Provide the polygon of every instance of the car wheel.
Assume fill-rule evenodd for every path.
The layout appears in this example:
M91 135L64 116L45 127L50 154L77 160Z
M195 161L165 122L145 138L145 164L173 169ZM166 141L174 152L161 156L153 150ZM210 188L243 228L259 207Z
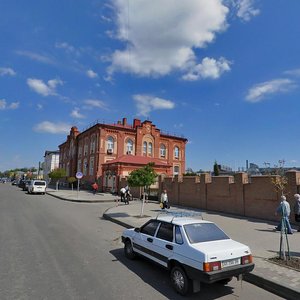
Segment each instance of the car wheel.
M184 270L179 266L174 266L171 271L170 276L172 285L176 292L184 296L185 295L187 295L190 291L191 286L191 282L189 278L187 276Z
M228 284L232 279L234 277L229 277L231 278L226 278L219 281L217 283L224 285Z
M132 244L130 240L126 240L124 246L124 250L125 256L129 259L134 259L136 256L136 254L133 249Z

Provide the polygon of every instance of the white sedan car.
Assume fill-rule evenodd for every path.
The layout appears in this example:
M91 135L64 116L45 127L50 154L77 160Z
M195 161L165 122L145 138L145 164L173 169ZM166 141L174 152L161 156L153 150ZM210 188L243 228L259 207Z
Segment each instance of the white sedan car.
M170 270L170 275L172 286L179 294L184 295L190 292L198 292L200 289L200 282L209 283L219 282L226 285L234 276L238 277L253 270L254 265L249 247L229 238L215 223L188 216L180 217L172 215L163 215L149 221L139 228L126 229L122 235L122 241L124 244L124 251L127 258L134 259L137 255L141 255L162 266Z

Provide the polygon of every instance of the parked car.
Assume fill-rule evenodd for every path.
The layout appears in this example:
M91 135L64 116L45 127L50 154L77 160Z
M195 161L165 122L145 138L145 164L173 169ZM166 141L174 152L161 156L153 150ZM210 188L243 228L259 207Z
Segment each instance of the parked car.
M22 179L19 183L18 187L19 185L20 189L21 187L23 191L27 191L28 189L28 185L30 181L31 180L28 180Z
M46 181L42 180L31 180L28 185L28 193L30 194L34 193L38 193L45 194L46 190Z
M208 283L218 282L226 285L234 276L240 278L240 276L253 270L254 265L249 247L231 239L214 223L200 219L196 217L172 215L159 215L156 219L152 219L139 228L126 229L122 235L125 256L130 259L134 259L139 254L169 270L172 285L176 292L182 295L199 291L201 282Z

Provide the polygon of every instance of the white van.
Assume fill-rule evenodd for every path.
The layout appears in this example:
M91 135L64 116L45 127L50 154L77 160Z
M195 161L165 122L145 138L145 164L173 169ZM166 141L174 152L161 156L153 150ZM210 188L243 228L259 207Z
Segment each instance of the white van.
M46 181L42 180L31 180L28 186L28 192L29 194L34 193L38 193L45 194L46 190Z

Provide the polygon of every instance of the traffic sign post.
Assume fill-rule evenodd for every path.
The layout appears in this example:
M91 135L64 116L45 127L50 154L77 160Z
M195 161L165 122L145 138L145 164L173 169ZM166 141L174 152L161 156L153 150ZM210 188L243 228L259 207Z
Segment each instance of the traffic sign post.
M79 197L79 192L80 180L83 176L82 172L77 172L76 175L75 175L78 181L77 184L77 201Z

